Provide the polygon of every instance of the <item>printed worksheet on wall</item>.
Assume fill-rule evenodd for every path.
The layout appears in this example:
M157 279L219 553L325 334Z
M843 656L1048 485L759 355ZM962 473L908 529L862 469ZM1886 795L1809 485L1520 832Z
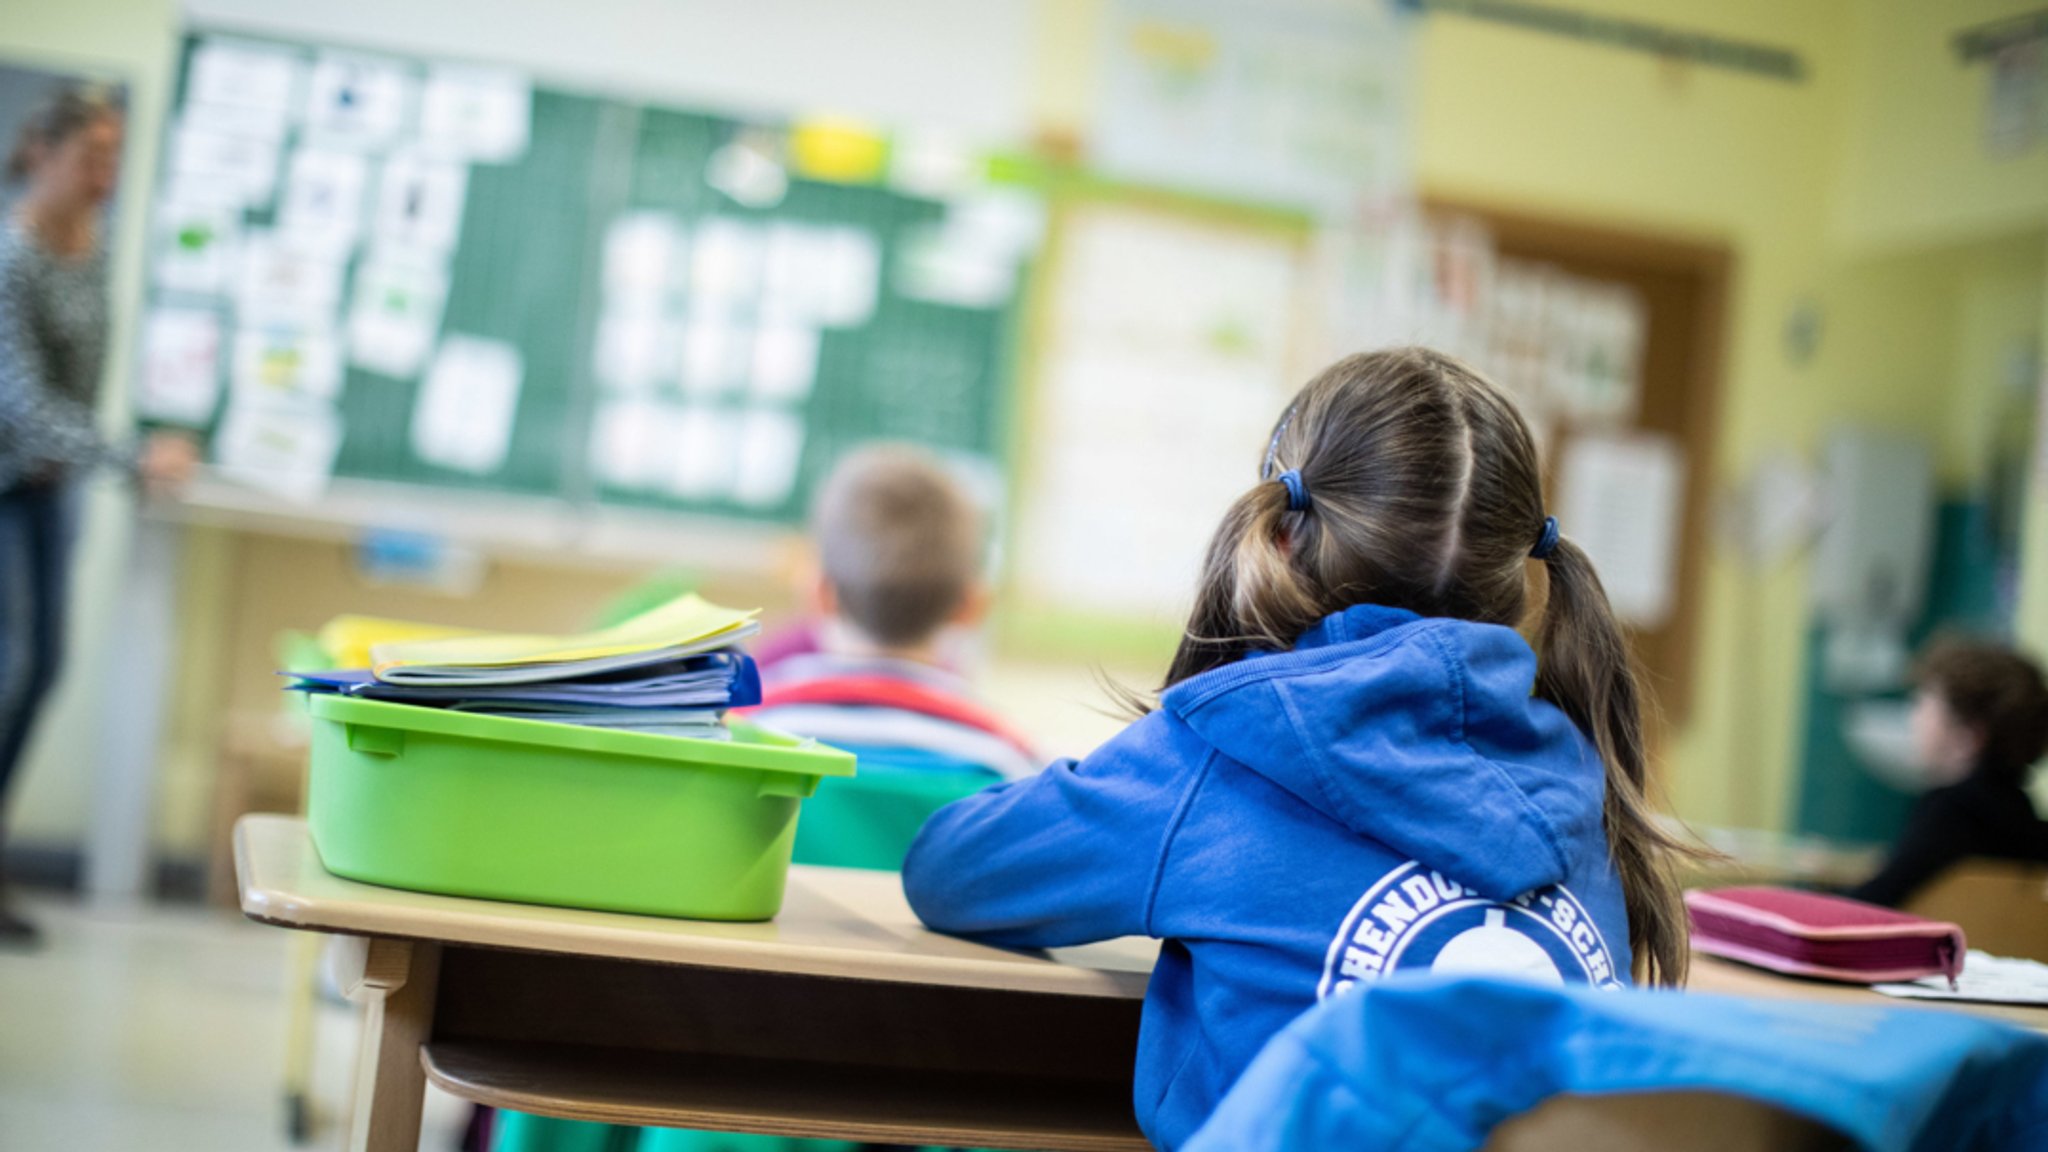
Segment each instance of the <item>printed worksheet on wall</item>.
M1171 617L1186 603L1205 545L1229 502L1256 481L1262 448L1295 383L1290 338L1291 305L1302 263L1300 249L1286 236L1118 207L1079 208L1067 219L1054 292L1056 313L1040 379L1018 565L1028 598L1064 610ZM1103 552L1130 559L1116 565L1089 564L1085 558Z

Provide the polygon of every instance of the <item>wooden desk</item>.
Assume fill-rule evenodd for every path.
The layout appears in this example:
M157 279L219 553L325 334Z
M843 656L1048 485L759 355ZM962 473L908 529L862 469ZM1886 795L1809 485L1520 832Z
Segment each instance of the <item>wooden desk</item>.
M933 934L918 925L893 874L794 867L783 912L772 924L720 924L598 913L428 895L348 882L321 868L301 819L257 814L237 824L235 851L243 911L259 922L352 936L343 989L366 1006L351 1147L376 1152L415 1150L425 1081L479 1103L578 1119L891 1143L1111 1152L1144 1150L1129 1101L1139 1008L1156 950L1135 940L1029 956Z
M427 895L348 882L321 869L300 819L252 815L236 826L236 863L244 912L262 922L353 937L343 988L367 1007L351 1147L379 1152L415 1149L425 1081L477 1103L575 1119L908 1144L1113 1152L1145 1150L1129 1105L1139 1011L1155 949L1143 941L1121 941L1042 956L989 948L924 930L906 905L894 874L794 867L783 912L772 924L721 924L597 913ZM1702 1150L1836 1147L1810 1126L1744 1101L1681 1093L1648 1097L1558 1098L1502 1129L1488 1147L1496 1152L1668 1145L1673 1116L1701 1116ZM1860 988L1787 978L1696 954L1691 987L1726 994L1980 1013L2048 1032L2048 1009L1894 1000Z

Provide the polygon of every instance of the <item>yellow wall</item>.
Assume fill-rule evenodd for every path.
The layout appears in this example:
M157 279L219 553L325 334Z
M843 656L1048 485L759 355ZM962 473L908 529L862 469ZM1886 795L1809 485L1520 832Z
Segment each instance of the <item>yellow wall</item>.
M2017 626L2018 642L2038 659L2048 660L2048 419L2038 415L2043 409L2037 407L2036 456L2032 463L2022 540L2021 584ZM2048 408L2048 289L2041 294L2040 331L2043 356L2039 388L2044 408ZM2048 812L2048 771L2037 770L2032 789L2037 808ZM2041 257L2044 267L2048 267L2048 242L2042 242Z
M2022 642L2038 656L2048 656L2048 460L2036 459L2023 537L2023 560L2018 632ZM2048 407L2048 356L2044 356L2041 390L2044 400L2044 407ZM2043 419L2037 428L2037 439L2048 445L2048 419ZM2040 331L2048 337L2048 299L2044 299ZM2043 245L2043 262L2048 265L2048 245ZM2048 457L2048 446L2039 449L2043 457Z
M1812 75L1800 85L1672 65L1656 59L1446 16L1427 20L1423 41L1417 166L1430 191L1721 242L1735 254L1716 472L1722 484L1770 448L1806 451L1819 424L1845 399L1826 365L1794 366L1782 352L1779 333L1793 308L1826 288L1822 242L1830 183L1824 157L1835 144L1848 95L1841 28L1852 12L1847 3L1634 3L1590 4L1591 8L1786 46L1807 56ZM1784 822L1805 618L1801 564L1752 573L1710 546L1691 721L1671 744L1665 778L1680 812L1703 822L1775 826Z
M2013 352L2039 345L2044 268L2041 247L2046 233L2039 229L1965 244L1831 260L1815 297L1825 321L1821 344L1811 374L1833 383L1823 421L1837 414L1932 435L1940 481L1951 494L1977 491L1988 478L1996 423L2005 410L2001 391L2009 386Z
M1990 72L1986 64L1962 65L1951 46L1955 32L2040 8L2036 0L1863 0L1854 23L1854 114L1844 137L1844 162L1837 177L1834 231L1843 242L1856 247L1964 242L2039 225L2048 215L2048 147L2037 145L2021 157L1990 158L1983 147L1982 123Z
M1978 145L1984 71L1957 66L1948 44L1955 29L2029 8L2027 3L1683 3L1611 0L1584 7L1789 47L1806 56L1811 76L1799 86L1695 69L1445 16L1428 19L1423 41L1418 168L1423 185L1438 193L1719 240L1736 253L1715 486L1729 487L1766 451L1789 450L1807 458L1829 424L1850 420L1935 432L1944 480L1965 485L1982 477L2000 351L2039 314L2041 225L2048 222L2048 147L2015 161L1987 160ZM1787 822L1807 623L1805 561L1796 556L1760 571L1710 547L1693 719L1671 746L1666 778L1680 812L1702 822L1781 827ZM1824 318L1818 354L1794 364L1781 338L1788 318L1805 301ZM2035 584L2048 577L2047 555L2031 569Z
M1990 467L1995 438L2017 436L2023 429L2001 427L2018 403L2011 390L2023 386L2013 379L2038 368L2044 330L2043 309L2048 303L2048 227L1949 250L1962 257L1953 304L1956 314L1955 388L1946 417L1943 458L1951 481L1959 485L1984 476Z

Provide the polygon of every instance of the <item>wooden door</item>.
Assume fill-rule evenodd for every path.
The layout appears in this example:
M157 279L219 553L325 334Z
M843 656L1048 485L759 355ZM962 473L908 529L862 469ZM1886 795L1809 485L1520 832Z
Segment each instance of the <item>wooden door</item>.
M1577 278L1627 286L1639 295L1647 314L1640 396L1635 415L1623 428L1659 434L1678 444L1683 454L1683 485L1672 610L1659 628L1633 630L1632 638L1658 714L1651 727L1654 740L1685 724L1694 682L1697 621L1708 532L1730 256L1725 246L1648 232L1638 232L1539 216L1517 210L1434 198L1427 205L1432 214L1470 216L1489 230L1498 257L1551 265ZM1549 458L1552 468L1578 429L1566 424L1555 428Z

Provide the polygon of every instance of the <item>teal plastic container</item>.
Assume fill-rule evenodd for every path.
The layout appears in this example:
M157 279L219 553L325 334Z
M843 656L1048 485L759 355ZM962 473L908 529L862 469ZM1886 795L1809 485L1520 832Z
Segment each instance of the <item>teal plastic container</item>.
M924 824L939 808L1002 781L991 772L938 772L892 765L882 755L862 758L859 777L821 781L816 794L807 802L795 839L793 858L797 863L891 871L900 870L909 847Z
M743 921L772 919L782 900L801 804L824 778L854 775L853 755L756 727L735 724L731 741L698 740L490 716L328 695L312 695L308 703L314 722L308 807L310 834L324 866L339 876L385 886L464 896L697 919Z

